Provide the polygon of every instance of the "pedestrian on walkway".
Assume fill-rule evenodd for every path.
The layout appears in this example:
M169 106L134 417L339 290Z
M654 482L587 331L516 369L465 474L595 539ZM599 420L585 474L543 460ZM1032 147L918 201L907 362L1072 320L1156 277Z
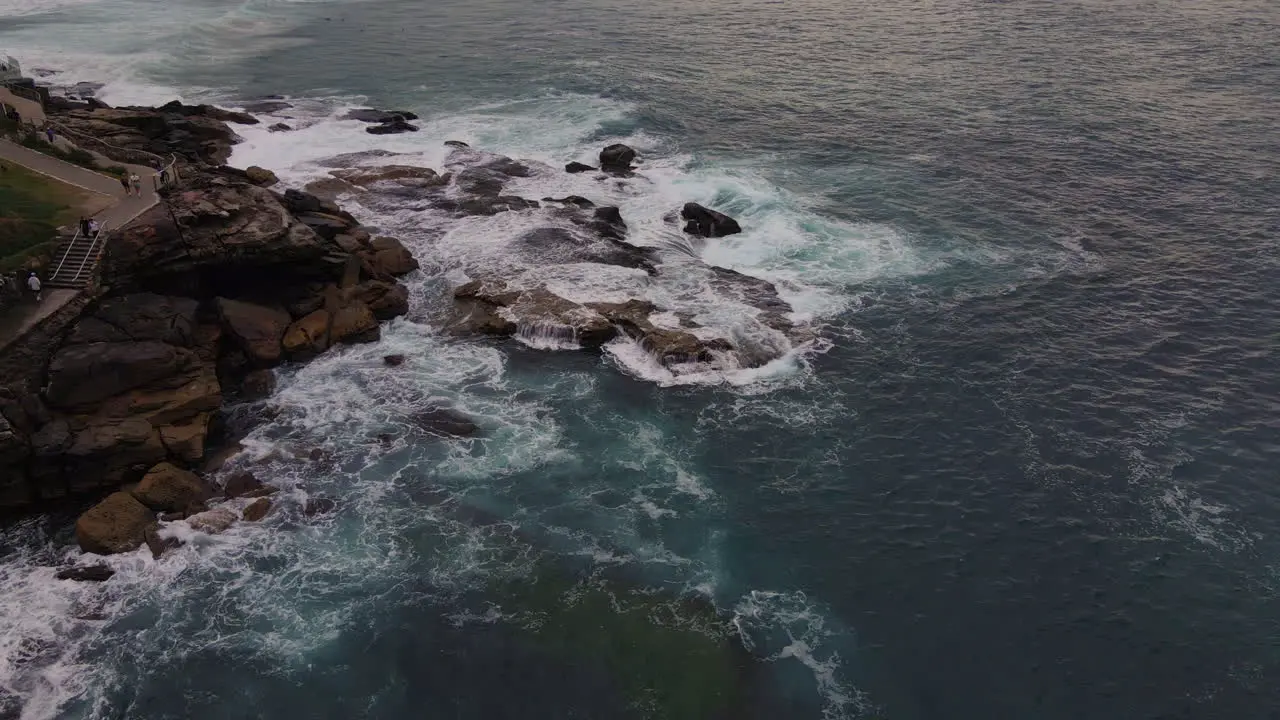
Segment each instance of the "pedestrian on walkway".
M35 272L31 272L28 279L27 283L34 295L37 303L42 302L42 284Z
M119 179L121 184L127 196L130 194L130 181L127 174L125 175L121 175Z
M45 131L49 144L54 144L55 134L52 125L46 125Z
M141 193L141 178L134 172L130 177L130 181L134 194L140 197Z
M100 229L99 224L96 220L92 218L88 220L88 229L90 237L96 237Z

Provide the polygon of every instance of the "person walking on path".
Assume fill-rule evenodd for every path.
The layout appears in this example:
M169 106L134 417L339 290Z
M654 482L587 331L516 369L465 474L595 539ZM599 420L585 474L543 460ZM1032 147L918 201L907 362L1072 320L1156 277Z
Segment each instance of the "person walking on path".
M134 195L139 196L141 195L141 178L134 172L130 177L130 183L132 187Z
M94 219L88 219L88 233L91 237L96 236L99 232L100 227L98 222Z
M80 219L80 234L86 237L90 235L90 221L82 216Z
M125 175L121 175L119 179L121 184L127 196L130 194L130 181L127 174Z
M45 131L49 143L54 145L55 138L55 134L52 125L46 125Z
M37 303L42 302L42 284L35 272L31 272L27 282L28 286L34 295Z

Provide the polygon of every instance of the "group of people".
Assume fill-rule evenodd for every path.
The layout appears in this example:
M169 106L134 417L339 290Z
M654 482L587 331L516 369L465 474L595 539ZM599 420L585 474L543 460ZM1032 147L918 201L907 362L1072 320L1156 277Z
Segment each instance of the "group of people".
M136 171L120 176L119 180L125 191L126 195L141 196L141 180Z
M86 237L93 237L97 235L99 231L99 223L94 219L81 217L79 224L80 230L80 234Z

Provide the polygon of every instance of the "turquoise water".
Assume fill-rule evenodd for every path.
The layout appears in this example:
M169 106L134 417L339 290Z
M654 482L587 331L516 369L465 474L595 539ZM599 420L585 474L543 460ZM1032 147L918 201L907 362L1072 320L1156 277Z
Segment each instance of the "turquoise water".
M351 200L354 213L410 243L425 269L410 279L413 311L384 331L384 341L280 371L279 416L251 433L243 462L286 489L287 505L265 525L199 538L157 563L141 555L112 558L120 573L101 588L53 582L50 564L69 554L67 518L42 518L4 531L0 685L25 704L25 717L411 717L1268 718L1280 704L1277 569L1280 494L1274 486L1277 307L1279 13L1267 2L882 3L874 8L815 2L519 2L19 2L1 4L0 45L59 84L97 80L108 103L213 100L230 106L268 93L287 96L292 134L247 128L231 162L268 166L293 186L324 176L333 155L380 148L439 170L447 139L557 167L621 140L642 151L642 177L625 186L551 173L514 188L527 198L575 193L620 206L636 243L662 244L665 213L693 200L733 213L747 232L694 248L700 260L771 280L819 339L787 346L763 369L671 374L625 343L595 354L447 337L439 329L448 289L476 271L515 273L579 300L648 296L741 341L767 343L740 304L703 286L696 261L671 257L657 284L600 266L523 265L508 245L531 221L515 214L454 222L389 195ZM478 420L483 438L432 443L401 420L408 409L445 400ZM361 104L411 109L424 117L419 134L376 138L340 115ZM307 523L293 507L317 495L339 501L333 517ZM410 356L396 373L380 364L389 351Z

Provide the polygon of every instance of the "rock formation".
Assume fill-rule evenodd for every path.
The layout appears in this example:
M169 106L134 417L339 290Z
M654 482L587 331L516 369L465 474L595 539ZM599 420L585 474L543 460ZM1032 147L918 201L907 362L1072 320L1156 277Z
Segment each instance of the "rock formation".
M683 231L692 235L709 238L721 237L742 232L736 220L728 216L695 203L686 203L681 210L681 217L687 221Z

